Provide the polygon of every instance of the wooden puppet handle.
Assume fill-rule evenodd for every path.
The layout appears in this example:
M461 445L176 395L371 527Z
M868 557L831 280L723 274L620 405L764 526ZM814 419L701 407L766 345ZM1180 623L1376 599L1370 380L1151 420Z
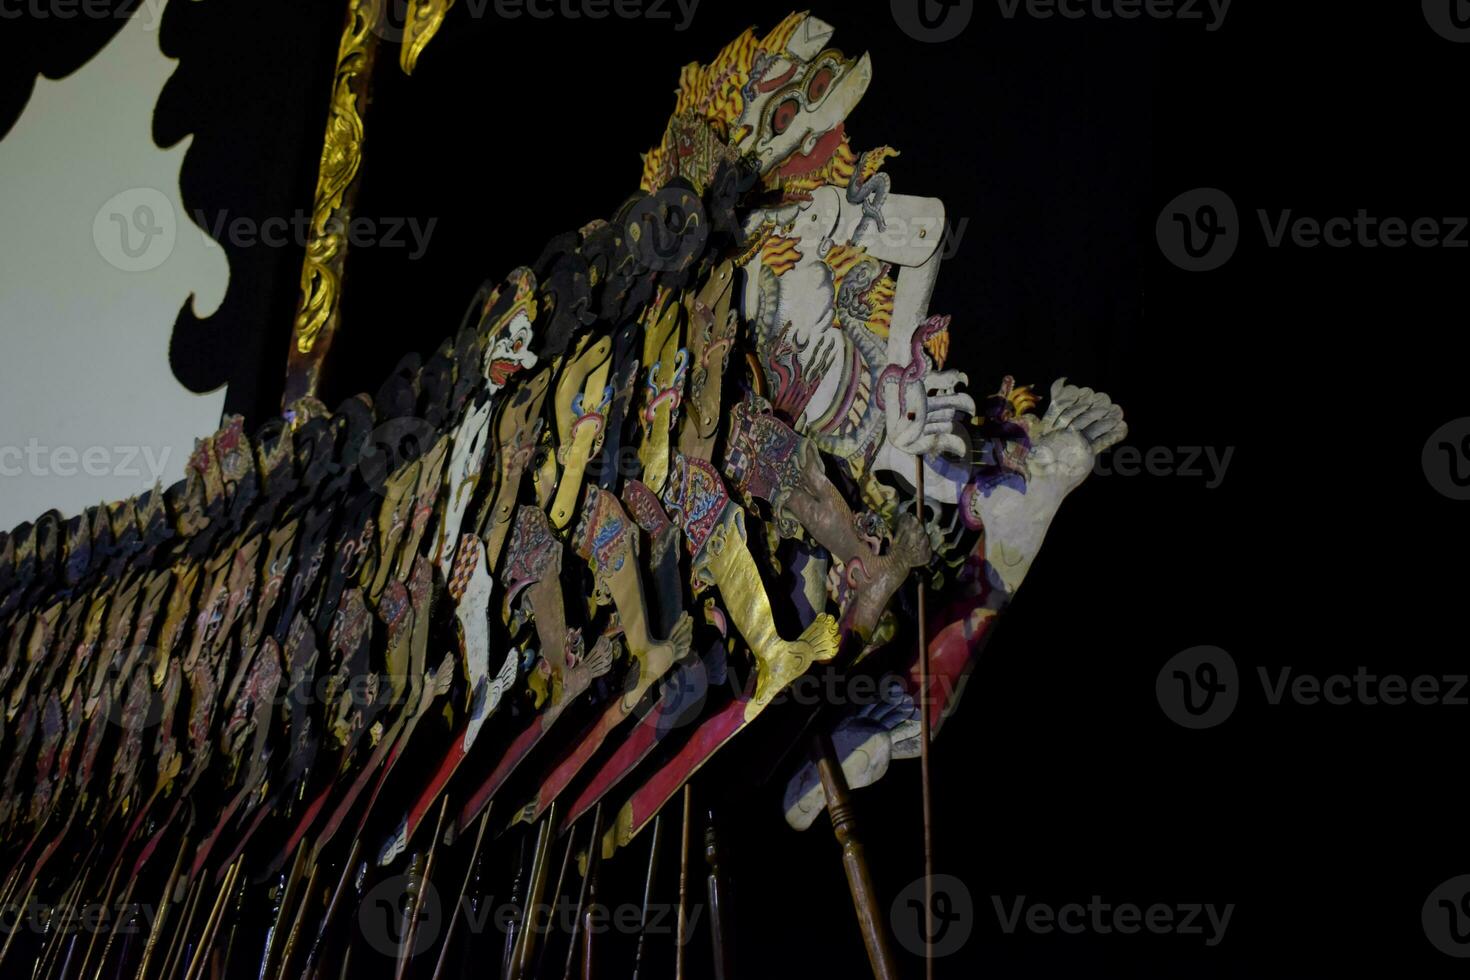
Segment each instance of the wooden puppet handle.
M829 737L824 734L814 735L812 750L826 797L834 834L841 847L844 866L863 938L876 980L897 980L899 974L857 827L848 787Z
M708 866L707 885L710 914L714 967L714 980L730 980L734 977L732 936L728 919L729 899L723 873L720 864L715 812L712 808L707 811L707 821L705 831L705 859Z

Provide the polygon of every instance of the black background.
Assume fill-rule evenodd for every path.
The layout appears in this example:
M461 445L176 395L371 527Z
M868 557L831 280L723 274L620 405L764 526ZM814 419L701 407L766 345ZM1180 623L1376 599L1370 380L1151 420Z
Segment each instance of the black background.
M1199 21L1004 18L997 3L979 1L959 38L931 45L905 35L883 1L819 7L844 51L871 51L875 81L847 128L857 150L887 142L903 153L888 165L898 191L941 197L962 233L931 307L954 315L954 360L985 393L1006 373L1044 388L1059 375L1107 391L1127 409L1133 447L1234 452L1217 488L1191 475L1094 476L1071 498L934 749L937 871L961 878L970 894L972 936L938 976L1313 977L1344 971L1430 977L1464 972L1425 939L1419 910L1435 885L1470 870L1460 812L1466 706L1268 705L1256 672L1444 674L1463 672L1465 508L1431 489L1419 459L1431 431L1465 412L1464 250L1268 247L1258 215L1428 217L1465 215L1461 95L1470 49L1437 36L1417 4L1235 3L1218 31ZM478 282L535 259L545 238L607 214L637 185L640 154L660 137L680 64L708 58L747 25L768 30L789 7L703 0L686 32L669 20L474 19L462 1L410 79L385 46L372 112L360 215L437 221L426 256L411 262L404 247L354 251L329 393L371 389L405 350L429 350L454 327ZM163 43L197 82L165 99L158 131L201 134L184 167L189 205L271 216L309 207L338 19L334 4L211 0L170 10ZM858 977L867 969L835 845L824 819L802 836L785 829L774 784L739 792L723 812L726 866L735 878L739 975ZM278 398L300 251L231 249L232 293L215 326L237 340L225 363L176 340L176 367L185 379L230 378L229 407L262 419ZM1203 936L1006 934L994 902L1086 903L1096 894L1105 902L1235 904L1224 942L1207 948ZM918 763L905 762L855 798L880 894L889 900L921 874ZM1222 726L1190 732L1170 722L1155 699L1155 676L1171 655L1200 643L1222 646L1241 668L1241 704ZM1189 274L1164 260L1154 222L1171 198L1195 187L1220 187L1239 208L1241 246L1221 270ZM605 899L639 901L645 837L610 869ZM623 948L609 943L604 976L624 976ZM676 863L665 849L662 893L672 901ZM706 779L697 795L730 795ZM673 954L655 943L659 971Z

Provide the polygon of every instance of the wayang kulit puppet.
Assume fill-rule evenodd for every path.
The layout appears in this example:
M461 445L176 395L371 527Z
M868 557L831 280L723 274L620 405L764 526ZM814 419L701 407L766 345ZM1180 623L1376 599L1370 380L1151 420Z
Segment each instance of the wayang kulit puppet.
M744 728L792 721L769 707L810 670L881 671L886 680L875 703L819 716L853 787L878 780L891 760L919 754L920 660L908 608L926 587L934 728L942 722L995 617L1023 581L1059 504L1127 429L1109 396L1057 380L1045 398L1005 377L977 397L949 355L951 331L973 328L927 310L941 262L942 202L898 193L883 168L892 148L853 149L843 123L871 83L870 61L832 48L832 27L796 13L762 37L746 31L707 65L686 65L664 136L645 156L638 192L608 217L551 239L533 263L482 289L460 330L425 359L409 355L379 389L331 410L307 398L248 438L238 418L199 444L181 484L64 520L53 511L0 537L0 833L7 865L6 902L44 896L53 906L161 895L176 928L201 930L222 887L274 881L283 919L264 940L264 970L320 961L330 906L290 912L322 890L362 889L391 871L424 875L423 851L470 836L493 805L498 828L555 815L555 834L602 806L600 856L626 845L717 752L740 752ZM826 802L814 765L799 765L762 791L796 829L810 826ZM94 942L71 954L86 966L182 956L160 924L148 943Z

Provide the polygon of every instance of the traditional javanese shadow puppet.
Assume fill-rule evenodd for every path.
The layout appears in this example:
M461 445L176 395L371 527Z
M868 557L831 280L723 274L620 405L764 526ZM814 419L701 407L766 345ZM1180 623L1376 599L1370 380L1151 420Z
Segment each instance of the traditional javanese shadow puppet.
M949 355L950 317L929 315L945 212L940 200L897 194L882 167L894 149L853 150L844 123L872 81L869 56L848 57L831 45L831 26L795 13L764 36L746 31L706 65L686 65L663 139L645 155L640 189L607 219L552 238L535 262L480 290L461 329L424 360L410 354L376 392L329 409L307 397L248 439L238 418L199 445L180 484L65 520L53 512L0 537L1 840L9 869L0 898L110 893L124 867L136 880L156 853L181 854L163 899L186 908L241 860L260 881L291 865L289 895L350 839L373 865L420 867L425 819L447 806L448 841L466 833L497 800L498 824L540 820L557 804L561 832L605 802L601 857L624 847L695 774L750 724L791 725L791 716L766 711L814 664L847 671L897 663L878 703L819 719L850 787L875 782L893 759L919 754L923 668L897 623L917 577L932 591L927 642L935 731L949 714L994 620L1023 581L1059 505L1127 428L1107 395L1056 381L1047 404L1008 377L978 405ZM815 764L796 768L780 801L792 827L809 827L826 802ZM292 957L270 939L266 961ZM115 721L119 750L101 751ZM329 934L324 911L312 957Z

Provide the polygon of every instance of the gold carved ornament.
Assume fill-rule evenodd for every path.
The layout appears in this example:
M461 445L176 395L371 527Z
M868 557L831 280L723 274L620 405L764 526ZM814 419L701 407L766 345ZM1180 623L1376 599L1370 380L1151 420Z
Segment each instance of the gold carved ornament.
M300 279L301 296L294 322L283 403L288 406L317 393L321 367L338 325L349 228L364 156L365 131L364 118L380 34L386 29L385 0L349 0L346 20L337 55L330 104L313 204L309 239ZM425 48L436 35L455 0L410 0L405 19L400 63L406 74L412 72Z
M406 75L412 74L423 51L436 35L455 0L410 0L406 15L400 55L400 66Z

